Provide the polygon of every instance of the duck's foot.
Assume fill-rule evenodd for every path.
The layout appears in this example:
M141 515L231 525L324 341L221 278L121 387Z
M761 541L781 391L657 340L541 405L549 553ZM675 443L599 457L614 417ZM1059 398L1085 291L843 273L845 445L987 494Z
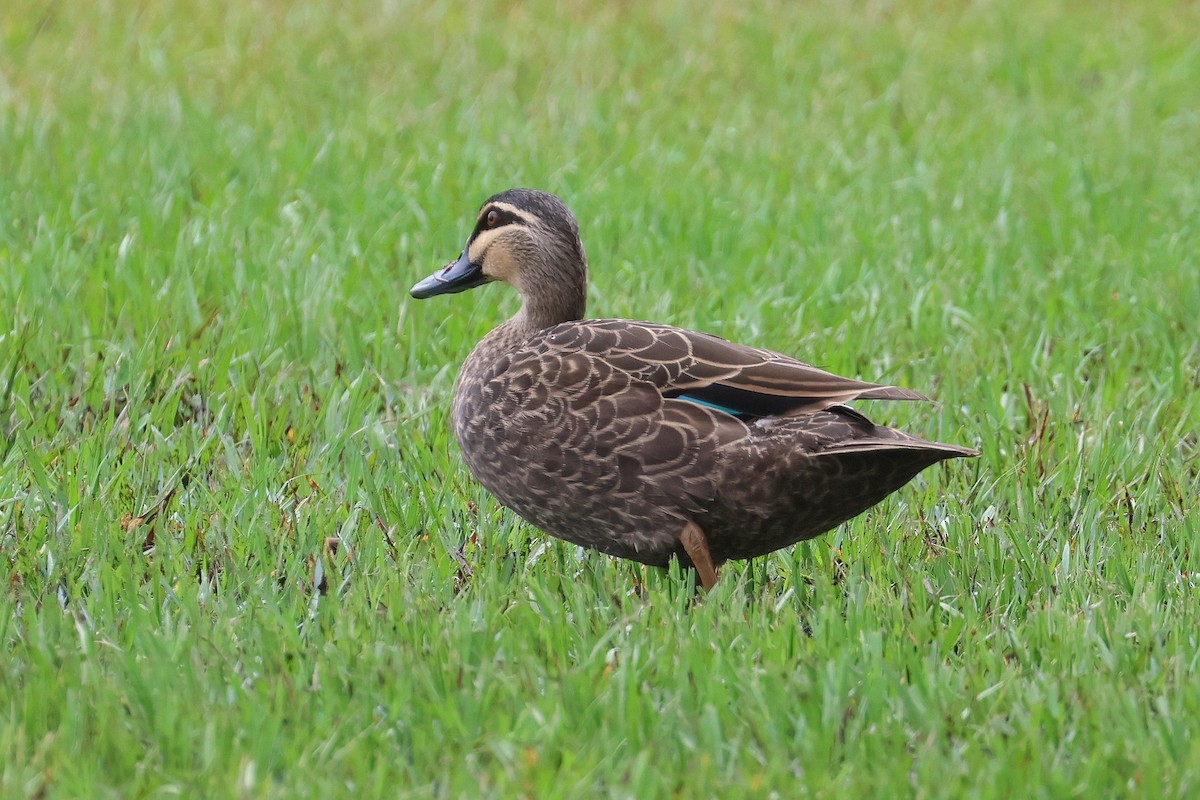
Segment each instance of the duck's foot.
M717 580L717 575L710 553L706 535L702 529L694 522L688 522L680 534L680 540L695 568L705 591L711 591Z

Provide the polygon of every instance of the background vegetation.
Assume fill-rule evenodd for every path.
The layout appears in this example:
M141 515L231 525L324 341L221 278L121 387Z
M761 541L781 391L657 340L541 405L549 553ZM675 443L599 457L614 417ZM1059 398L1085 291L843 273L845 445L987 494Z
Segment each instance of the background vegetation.
M1197 677L1200 318L1200 8L1194 3L921 2L812 3L280 2L11 0L0 11L0 788L4 797L240 797L1193 796L1200 790L1200 682ZM479 201L514 184L555 190L578 212L593 266L592 313L672 322L792 353L842 373L927 389L939 402L918 409L871 404L871 414L930 437L982 447L982 458L933 470L872 512L819 541L728 569L716 592L697 604L681 580L543 539L472 484L449 438L446 414L454 373L474 341L516 306L500 287L415 304L407 287L458 252Z

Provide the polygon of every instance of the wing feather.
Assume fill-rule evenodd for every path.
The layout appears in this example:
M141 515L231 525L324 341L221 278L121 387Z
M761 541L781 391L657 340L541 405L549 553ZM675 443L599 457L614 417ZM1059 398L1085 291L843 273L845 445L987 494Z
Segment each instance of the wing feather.
M857 399L927 400L923 394L907 389L844 378L782 354L735 343L707 334L659 324L626 320L602 319L567 323L542 332L548 345L567 351L582 351L635 378L653 384L665 398L682 397L710 405L742 412L751 417L812 412Z

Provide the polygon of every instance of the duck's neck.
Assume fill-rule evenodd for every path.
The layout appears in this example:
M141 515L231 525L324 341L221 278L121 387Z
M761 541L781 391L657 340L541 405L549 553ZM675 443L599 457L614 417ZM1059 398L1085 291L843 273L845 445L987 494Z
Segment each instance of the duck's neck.
M467 374L519 347L534 334L561 323L583 319L586 309L586 271L578 284L552 286L550 282L533 284L526 287L519 287L523 301L521 308L513 317L496 327L479 342L464 364L463 374Z
M564 322L583 319L586 309L586 287L582 287L566 292L560 288L552 293L535 291L526 293L522 307L518 312L507 324L523 332L526 338L536 332Z

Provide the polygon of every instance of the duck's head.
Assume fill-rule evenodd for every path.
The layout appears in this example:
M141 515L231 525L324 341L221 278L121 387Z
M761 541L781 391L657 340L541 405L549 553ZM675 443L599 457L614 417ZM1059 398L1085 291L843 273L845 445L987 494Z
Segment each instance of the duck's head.
M583 317L586 300L587 266L576 219L562 201L552 194L530 189L510 189L486 200L478 212L473 229L459 258L411 287L412 296L419 299L467 290L492 281L502 281L515 287L525 300L524 313L541 327Z

